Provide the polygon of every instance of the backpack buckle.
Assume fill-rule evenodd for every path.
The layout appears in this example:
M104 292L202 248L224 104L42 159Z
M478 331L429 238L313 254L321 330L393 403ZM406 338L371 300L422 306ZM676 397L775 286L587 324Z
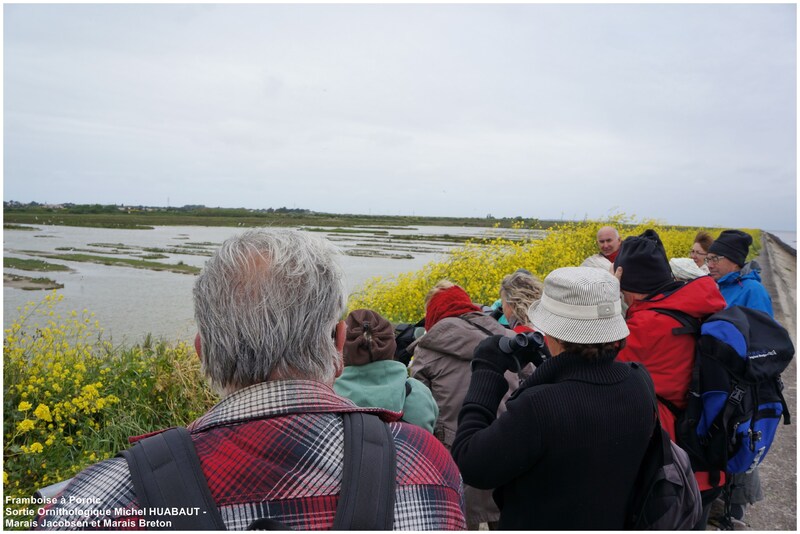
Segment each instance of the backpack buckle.
M735 404L740 404L746 392L746 391L737 384L733 386L733 390L729 397L729 401Z

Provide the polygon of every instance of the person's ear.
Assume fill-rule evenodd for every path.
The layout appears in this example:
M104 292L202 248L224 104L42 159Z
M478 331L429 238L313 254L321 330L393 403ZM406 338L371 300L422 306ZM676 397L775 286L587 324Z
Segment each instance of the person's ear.
M341 354L343 353L343 349L346 339L346 333L347 329L345 321L339 321L336 326L334 338L335 344L337 351Z
M201 338L199 332L198 332L195 337L194 344L196 350L197 356L201 359L202 359L202 355Z

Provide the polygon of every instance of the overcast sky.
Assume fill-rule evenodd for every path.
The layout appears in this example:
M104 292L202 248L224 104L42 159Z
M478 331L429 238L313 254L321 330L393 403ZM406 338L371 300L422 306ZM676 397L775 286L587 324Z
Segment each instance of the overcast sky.
M4 199L21 201L275 208L286 206L326 212L484 217L601 218L617 212L677 224L792 230L796 227L796 5L8 5L4 7Z

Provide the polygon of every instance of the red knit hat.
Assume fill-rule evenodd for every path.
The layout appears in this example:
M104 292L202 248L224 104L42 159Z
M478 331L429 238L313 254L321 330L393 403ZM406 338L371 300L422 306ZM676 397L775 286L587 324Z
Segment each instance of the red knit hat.
M427 306L425 321L425 327L427 331L430 331L434 325L442 319L450 317L456 317L470 312L481 311L477 305L473 304L468 294L460 286L453 286L442 290L434 294Z

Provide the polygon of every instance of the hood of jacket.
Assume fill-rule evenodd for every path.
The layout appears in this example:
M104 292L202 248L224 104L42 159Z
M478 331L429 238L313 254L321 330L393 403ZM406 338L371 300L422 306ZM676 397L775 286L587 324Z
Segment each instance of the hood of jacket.
M711 276L703 276L685 283L674 290L652 296L644 300L634 302L628 309L628 317L640 310L646 310L657 308L680 311L698 319L719 311L724 308L726 304L718 286Z
M432 329L410 346L411 350L417 346L462 360L471 361L474 349L477 344L489 335L482 328L488 331L493 335L511 335L515 333L499 324L498 321L489 316L476 311L457 317L446 318L436 323Z
M363 407L378 406L396 412L402 412L406 397L405 383L408 378L407 368L400 362L389 360L385 360L357 366L346 366L341 376L336 379L333 389L338 394L351 400L357 405Z
M727 274L719 279L718 284L721 286L737 284L742 280L754 280L760 283L762 280L760 276L761 267L754 261L750 261L739 271L735 271Z

